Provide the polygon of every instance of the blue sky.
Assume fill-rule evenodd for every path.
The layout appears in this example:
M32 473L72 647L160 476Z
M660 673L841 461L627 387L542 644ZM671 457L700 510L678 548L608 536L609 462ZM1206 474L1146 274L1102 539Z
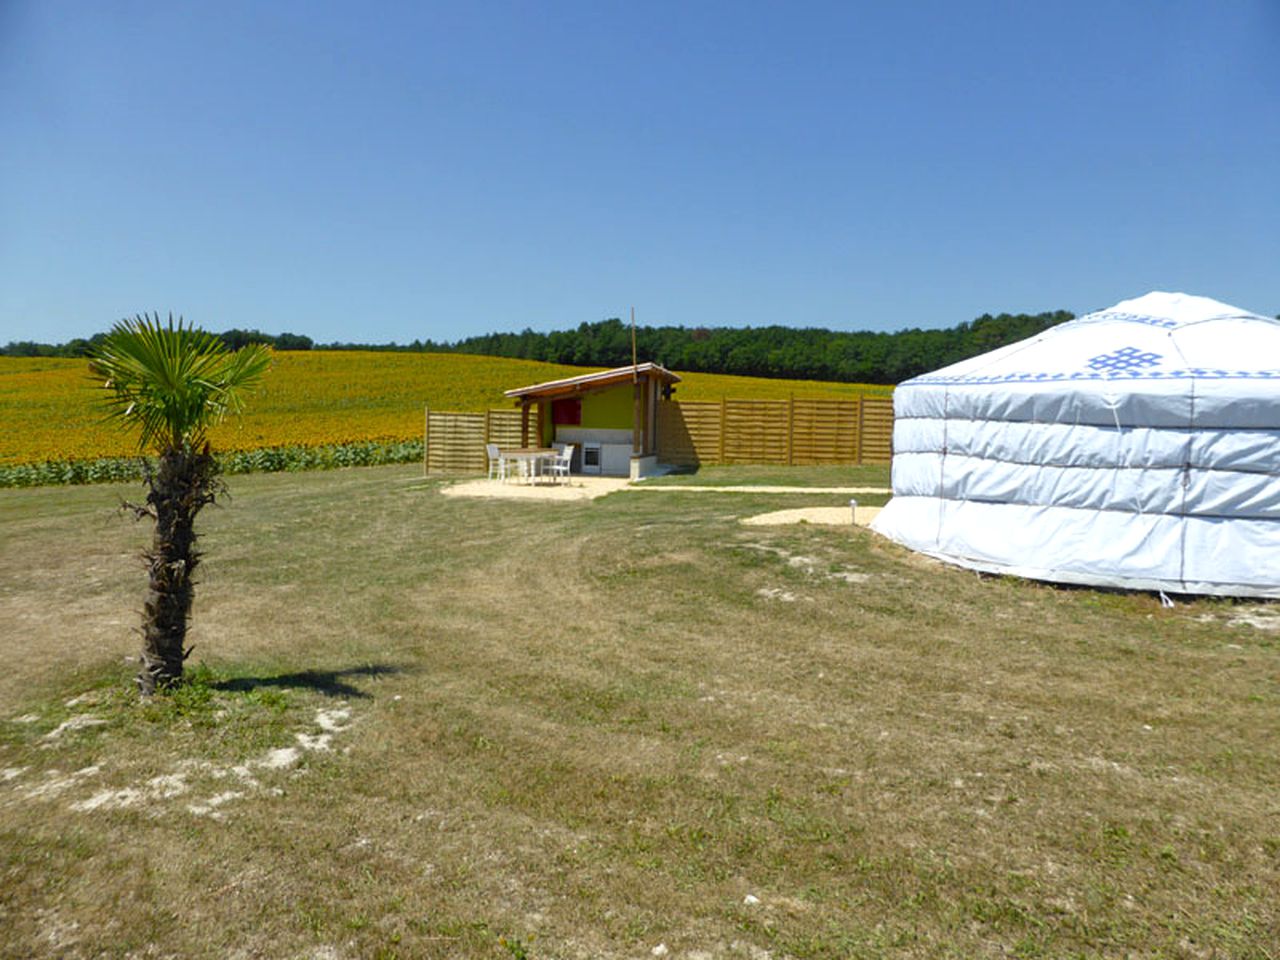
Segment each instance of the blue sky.
M1090 310L1158 288L1203 294L1268 314L1280 312L1280 3L1270 0L1075 2L602 2L562 3L84 2L0 0L0 340L84 337L138 311L174 311L207 328L303 332L320 341L450 339L494 330L555 329L636 311L647 324L825 326L843 330L949 326L988 311Z

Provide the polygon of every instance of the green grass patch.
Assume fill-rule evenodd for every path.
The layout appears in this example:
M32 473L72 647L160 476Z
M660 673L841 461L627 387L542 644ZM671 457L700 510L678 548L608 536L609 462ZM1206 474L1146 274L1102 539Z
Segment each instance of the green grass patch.
M242 476L225 505L204 514L188 684L144 705L131 692L145 579L136 556L149 532L116 514L121 487L64 487L0 492L0 824L0 956L172 956L639 957L666 943L671 957L1101 957L1266 956L1280 931L1276 743L1280 733L1280 654L1262 605L1193 601L1168 609L1148 594L1106 594L975 575L913 555L859 527L744 526L743 516L830 501L830 494L627 492L580 504L448 499L414 465ZM714 485L769 485L775 478L749 467L713 475ZM835 485L826 467L789 475L813 487Z
M890 468L888 464L836 465L797 467L770 465L712 465L677 470L665 476L646 480L649 485L751 486L773 485L811 487L890 486Z

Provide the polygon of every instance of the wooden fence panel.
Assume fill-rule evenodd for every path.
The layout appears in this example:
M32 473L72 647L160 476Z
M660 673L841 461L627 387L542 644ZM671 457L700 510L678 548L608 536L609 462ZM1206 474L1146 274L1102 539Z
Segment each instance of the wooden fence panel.
M522 416L520 410L490 410L487 414L487 424L486 443L497 443L500 447L517 448L521 446L522 432ZM531 422L531 428L535 427L535 422Z
M660 461L677 465L695 465L701 462L719 462L722 404L718 402L685 402L661 401L659 405L658 426L658 448Z
M789 402L784 400L726 400L724 405L723 444L723 463L764 463L787 464L789 454Z
M486 413L460 413L427 411L426 472L463 472L482 473L487 471L487 458L485 452Z
M891 459L893 414L891 398L864 396L850 399L730 400L715 402L664 401L659 407L659 461L680 465L704 463L759 463L792 464L887 463Z
M796 464L857 463L860 398L847 400L829 400L797 399L793 401L791 463Z
M661 401L658 412L658 455L661 462L679 465L706 463L809 464L888 463L892 455L893 406L891 398L865 396L851 399L725 400L718 402ZM486 442L512 448L521 445L521 415L519 410L491 410L486 413L427 412L424 462L427 472L459 472L482 473L487 469Z
M860 426L861 446L860 463L889 463L892 458L892 439L894 419L892 398L880 397L863 397L862 401L861 422Z

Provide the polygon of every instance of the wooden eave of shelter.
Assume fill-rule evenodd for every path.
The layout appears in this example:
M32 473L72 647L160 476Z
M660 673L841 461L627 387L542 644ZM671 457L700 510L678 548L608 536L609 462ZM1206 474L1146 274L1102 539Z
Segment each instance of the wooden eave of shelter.
M525 402L580 395L585 392L601 389L619 384L641 380L657 381L665 385L681 382L681 377L656 363L647 362L574 377L540 383L505 391L505 395Z

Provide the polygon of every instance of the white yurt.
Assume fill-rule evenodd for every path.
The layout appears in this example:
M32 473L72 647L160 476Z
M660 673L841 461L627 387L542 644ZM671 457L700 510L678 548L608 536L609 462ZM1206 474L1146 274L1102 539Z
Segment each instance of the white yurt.
M1034 337L904 382L895 393L893 497L872 527L913 550L970 568L1057 582L1212 595L1280 597L1280 322L1203 297L1156 291L1047 330Z

